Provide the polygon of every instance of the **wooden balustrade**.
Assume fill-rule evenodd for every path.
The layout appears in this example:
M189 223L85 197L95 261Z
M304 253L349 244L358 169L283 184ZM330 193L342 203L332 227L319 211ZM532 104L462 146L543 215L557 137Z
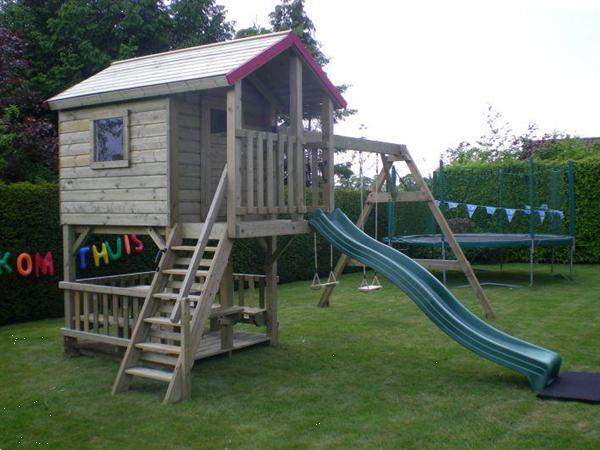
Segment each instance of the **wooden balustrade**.
M283 132L273 133L243 129L236 132L239 167L236 172L240 176L235 180L230 180L237 185L239 204L235 206L237 216L262 215L278 216L284 214L302 214L319 207L324 207L324 189L327 185L322 174L327 172L324 166L329 163L323 156L323 151L317 147L305 148L302 137L290 135ZM307 202L307 192L311 194Z
M81 279L71 282L60 282L60 288L71 291L71 311L70 326L63 328L63 334L75 337L80 337L90 340L123 346L127 345L143 304L155 271ZM252 306L265 307L265 295L266 277L263 275L235 273L233 276L238 306Z

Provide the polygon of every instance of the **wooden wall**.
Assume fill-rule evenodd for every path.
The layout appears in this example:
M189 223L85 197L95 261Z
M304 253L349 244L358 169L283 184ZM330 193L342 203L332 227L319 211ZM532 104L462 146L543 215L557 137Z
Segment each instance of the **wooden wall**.
M128 225L143 225L164 226L168 225L168 186L167 177L168 123L167 98L157 99L63 111L59 115L61 224ZM90 169L91 134L90 120L117 116L125 109L129 110L129 145L130 167L109 169Z
M202 221L201 212L201 112L200 95L196 93L189 93L176 96L178 117L176 121L177 125L178 159L178 171L177 176L179 204L179 222L198 222Z
M218 90L181 94L171 98L161 98L63 111L59 112L61 219L62 224L86 225L169 226L169 190L171 185L176 204L174 222L201 222L208 210L226 160L226 134L210 132L210 109L225 109L225 90ZM129 111L129 141L130 165L124 168L91 169L91 120L119 116L124 109ZM244 113L243 126L255 130L269 130L269 104L251 85L244 84L243 105ZM175 154L170 169L168 151L171 146ZM219 220L226 219L226 205L224 201Z

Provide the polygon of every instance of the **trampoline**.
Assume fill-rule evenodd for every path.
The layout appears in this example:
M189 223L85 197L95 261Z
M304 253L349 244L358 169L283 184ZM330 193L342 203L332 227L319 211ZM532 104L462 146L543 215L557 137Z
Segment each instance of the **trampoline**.
M529 250L529 286L533 286L533 268L536 249L547 248L551 251L551 270L554 274L555 249L566 248L568 252L568 279L572 278L573 259L575 246L575 202L573 162L569 161L566 167L534 166L533 159L507 170L502 167L491 165L481 168L462 168L446 171L441 160L439 170L434 172L431 182L431 189L439 209L449 222L454 220L457 228L463 228L462 232L455 232L454 237L463 250L493 250L499 254L501 270L503 250ZM424 214L414 206L405 207L402 211L398 211L394 203L388 203L388 236L382 240L388 244L406 248L440 250L442 259L446 259L450 249L435 223L431 214ZM401 190L412 190L410 186L392 169L391 180L392 190L396 190L397 179L402 183ZM445 283L446 273L442 270L442 278ZM481 230L474 234L473 229ZM497 283L481 283L497 285Z
M574 238L567 235L537 234L533 238L528 234L478 233L458 233L454 235L461 248L466 249L492 249L515 248L544 247L569 247L573 245ZM419 235L398 236L385 240L394 244L425 248L440 248L442 244L442 236L439 234L427 234ZM444 242L447 248L448 243Z

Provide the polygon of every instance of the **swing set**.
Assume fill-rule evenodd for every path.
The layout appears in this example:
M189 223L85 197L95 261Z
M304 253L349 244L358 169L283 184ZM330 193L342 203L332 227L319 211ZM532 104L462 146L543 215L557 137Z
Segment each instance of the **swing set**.
M321 282L318 272L317 241L316 233L313 233L314 255L314 259L315 273L310 287L314 290L319 290L323 288L332 287L339 284L334 271L333 260L333 246L330 245L330 270L327 282ZM368 281L366 264L362 264L362 272L363 276L360 284L357 289L360 292L366 293L383 289L376 272L370 282ZM359 164L360 194L361 216L365 215L364 206L364 159L362 150L359 154ZM375 202L375 227L374 238L378 240L378 204ZM379 173L378 160L376 158L376 173ZM360 227L364 232L364 220Z

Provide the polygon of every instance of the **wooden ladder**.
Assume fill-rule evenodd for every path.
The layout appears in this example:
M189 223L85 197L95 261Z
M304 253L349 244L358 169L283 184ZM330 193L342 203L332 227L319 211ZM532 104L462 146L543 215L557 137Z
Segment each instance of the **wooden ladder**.
M225 193L227 176L225 167L222 174L205 222L199 227L188 224L176 224L171 231L156 273L134 329L112 389L113 394L127 390L134 375L169 383L163 403L171 403L189 398L191 391L190 377L196 350L200 344L205 324L210 317L227 315L225 308L214 307L213 303L230 256L233 241L228 237L226 224L220 223L215 226L216 218ZM232 307L232 314L240 313Z

